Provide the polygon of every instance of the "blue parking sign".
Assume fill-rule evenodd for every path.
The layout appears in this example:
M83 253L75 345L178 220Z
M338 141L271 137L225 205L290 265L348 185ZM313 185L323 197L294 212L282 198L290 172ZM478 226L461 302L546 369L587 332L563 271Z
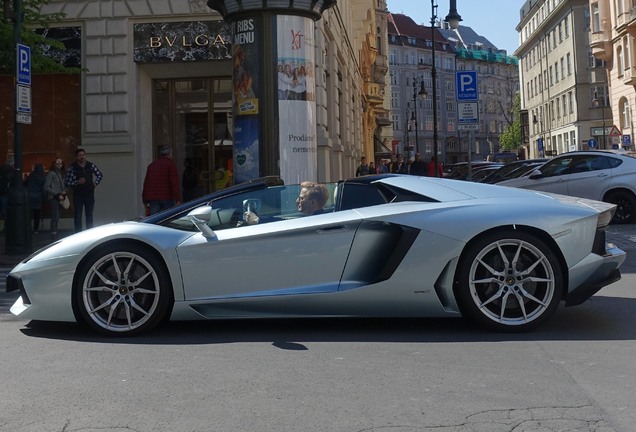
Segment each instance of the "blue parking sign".
M478 100L477 79L477 71L457 71L456 74L457 101L474 101Z
M26 45L21 44L17 44L16 55L16 72L18 84L31 85L31 56L30 47Z

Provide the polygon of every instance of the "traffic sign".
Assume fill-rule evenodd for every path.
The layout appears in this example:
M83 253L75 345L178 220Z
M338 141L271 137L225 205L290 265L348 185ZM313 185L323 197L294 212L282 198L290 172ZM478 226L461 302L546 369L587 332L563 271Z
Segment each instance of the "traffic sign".
M613 125L609 134L609 136L620 136L621 134L618 128L614 125Z
M17 89L16 93L17 101L17 109L18 113L31 113L31 86L18 85L16 89Z
M594 139L589 139L587 143L589 148L597 148L598 146L598 142Z
M30 47L26 45L21 44L17 44L16 55L16 72L18 84L29 85L31 84L31 54Z
M32 119L31 114L18 113L17 115L16 113L16 122L19 123L26 124L30 124L32 123Z
M477 79L477 71L456 71L457 101L474 101L478 100Z
M622 144L624 147L628 147L631 146L631 135L627 134L626 134L622 136Z
M479 130L479 124L477 123L467 123L465 124L458 124L458 130L465 130L463 131L470 130L475 130L475 131Z
M478 102L458 102L458 124L469 123L477 123L479 120Z

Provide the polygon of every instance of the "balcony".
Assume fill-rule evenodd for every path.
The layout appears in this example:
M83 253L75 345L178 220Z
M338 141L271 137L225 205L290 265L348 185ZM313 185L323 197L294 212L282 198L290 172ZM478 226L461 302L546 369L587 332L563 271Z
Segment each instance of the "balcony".
M627 16L627 31L632 35L636 34L636 6L630 9L625 15Z
M636 66L628 66L624 71L624 72L621 79L622 79L623 84L628 85L636 85Z
M594 32L590 34L590 46L594 57L598 58L607 62L611 61L612 55L612 48L611 41L607 35L603 32Z

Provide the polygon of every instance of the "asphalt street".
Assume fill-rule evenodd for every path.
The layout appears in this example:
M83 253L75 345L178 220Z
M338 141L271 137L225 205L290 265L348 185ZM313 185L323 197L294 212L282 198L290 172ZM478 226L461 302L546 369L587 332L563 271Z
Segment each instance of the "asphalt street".
M460 319L381 319L247 320L212 322L172 323L136 338L105 338L74 324L30 322L12 317L7 310L16 293L0 294L0 432L93 432L256 431L495 432L550 432L554 431L629 432L636 430L636 411L634 361L636 354L636 329L633 316L636 309L636 226L610 226L607 238L629 253L621 281L605 288L583 305L561 309L540 329L519 335L485 332Z

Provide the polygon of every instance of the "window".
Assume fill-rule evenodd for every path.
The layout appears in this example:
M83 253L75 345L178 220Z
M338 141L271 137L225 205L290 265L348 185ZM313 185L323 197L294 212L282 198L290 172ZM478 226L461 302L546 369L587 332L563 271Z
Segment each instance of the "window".
M616 57L617 65L618 71L617 69L618 76L623 76L624 72L623 51L622 46L618 46L617 51L617 53Z
M574 113L574 104L573 93L571 90L568 94L569 104L569 113L572 114Z
M567 53L566 57L567 61L566 60L567 66L567 75L570 76L571 76L572 72L571 61L571 53Z
M592 31L595 32L601 32L600 19L598 2L595 2L591 4L592 24Z

